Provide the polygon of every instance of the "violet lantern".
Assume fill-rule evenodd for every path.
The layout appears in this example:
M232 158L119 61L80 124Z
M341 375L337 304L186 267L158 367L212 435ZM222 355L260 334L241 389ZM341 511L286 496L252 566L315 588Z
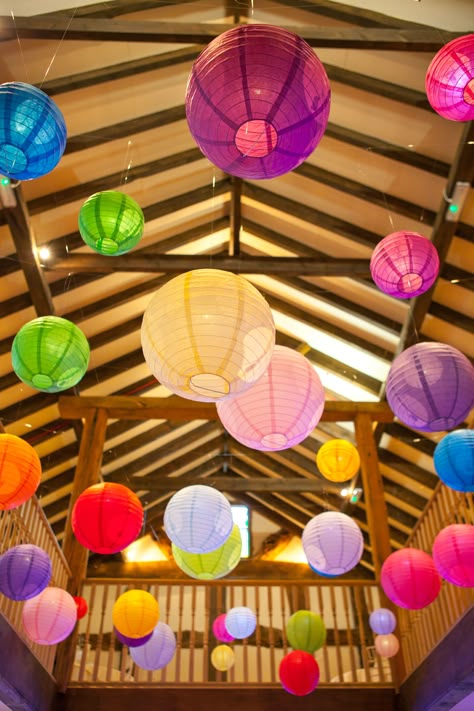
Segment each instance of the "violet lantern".
M52 574L52 562L46 551L33 544L19 544L7 550L0 558L0 593L13 600L22 601L30 599L41 593L49 584Z
M354 568L359 562L363 553L364 543L362 533L357 523L351 517L341 512L327 511L313 517L306 525L302 534L302 545L310 567L321 575L337 576L347 572Z
M468 121L474 119L474 33L454 39L441 48L432 60L428 68L425 81L426 94L432 108L442 117L455 121Z

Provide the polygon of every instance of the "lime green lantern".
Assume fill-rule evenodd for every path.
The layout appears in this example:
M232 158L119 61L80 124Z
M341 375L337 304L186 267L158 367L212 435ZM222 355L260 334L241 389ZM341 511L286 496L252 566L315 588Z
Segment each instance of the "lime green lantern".
M294 650L300 650L312 654L324 645L326 638L326 627L320 615L308 610L299 610L290 617L287 624L286 631L287 638L289 643Z
M241 533L238 527L235 523L229 537L223 545L213 551L206 553L190 553L179 548L173 543L172 546L172 552L178 567L191 577L201 580L213 580L221 578L228 574L236 567L240 560L242 547Z
M85 243L99 253L109 256L117 256L128 252L136 246L142 236L144 228L144 215L138 203L128 195L117 191L104 191L92 195L83 204L79 213L79 231Z
M31 387L42 391L52 393L62 391L74 386L82 379L88 368L90 350L88 342L82 331L74 324L68 320L55 316L45 316L34 319L23 326L14 338L11 354L13 370L22 381Z

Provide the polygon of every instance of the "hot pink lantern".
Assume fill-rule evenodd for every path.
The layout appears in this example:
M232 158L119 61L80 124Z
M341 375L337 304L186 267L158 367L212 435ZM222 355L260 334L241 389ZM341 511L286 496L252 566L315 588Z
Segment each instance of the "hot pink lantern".
M468 524L453 524L446 527L439 532L434 540L432 552L435 565L440 575L449 582L457 586L466 587L474 587L474 525Z
M413 548L407 548L396 551L388 556L382 567L381 574L381 585L388 598L399 607L410 609L421 609L432 603L439 593L441 586L441 580L431 556L421 550Z
M212 630L215 637L218 641L228 643L233 642L235 638L227 631L225 624L226 615L225 613L218 616L214 621L212 625Z
M73 597L65 590L55 587L48 587L37 596L25 602L22 614L23 626L27 635L32 641L42 645L54 645L65 639L73 630L77 620L77 608Z
M444 118L456 121L468 121L474 119L474 34L469 34L455 39L445 45L435 56L430 64L426 75L425 86L428 99L433 109Z
M378 288L385 293L398 298L410 298L423 293L429 289L436 280L439 270L439 258L436 248L428 239L417 233L406 231L399 231L388 235L378 243L373 252L370 263L371 275Z
M306 438L318 424L324 408L324 390L318 375L307 359L298 352L284 346L275 346L268 369L258 381L249 389L231 399L221 401L216 403L218 415L225 428L233 437L246 446L254 449L266 451L287 449L296 445Z
M187 120L191 133L204 155L214 164L226 172L243 178L258 179L270 178L287 173L303 162L314 150L323 136L328 120L330 104L330 88L325 70L312 48L301 37L283 28L262 24L249 24L230 29L213 40L201 53L194 64L189 78L185 100Z

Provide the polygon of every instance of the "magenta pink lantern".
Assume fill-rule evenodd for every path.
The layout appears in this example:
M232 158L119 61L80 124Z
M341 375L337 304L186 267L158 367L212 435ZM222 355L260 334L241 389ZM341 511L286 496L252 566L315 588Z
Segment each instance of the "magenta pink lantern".
M194 63L188 82L185 100L187 120L191 134L203 153L212 163L226 172L243 178L256 179L272 178L289 172L304 161L314 150L323 136L328 120L330 104L330 87L323 65L307 42L294 33L282 28L264 24L248 24L230 29L214 39L201 53Z
M411 548L404 548L396 551L387 557L381 569L381 585L388 598L399 607L409 609L421 609L432 603L439 594L441 586L441 580L431 556L422 550Z
M474 587L474 525L468 524L451 524L440 531L434 540L432 552L435 565L442 578L457 586L464 587Z
M216 403L218 415L224 427L233 437L246 446L253 449L267 451L288 449L303 441L313 430L320 420L324 407L324 389L316 372L307 359L298 352L284 346L275 346L268 369L260 379L245 392L227 400L223 400Z
M54 645L67 638L74 628L77 621L77 608L73 597L65 590L55 587L48 587L37 596L25 602L22 613L23 626L26 633L31 640L41 645Z
M374 281L380 290L387 294L397 298L410 298L423 293L431 287L437 278L439 270L439 259L437 251L433 244L426 238L415 232L399 231L388 235L378 243L372 254L370 265L371 274Z
M456 121L468 121L474 119L474 34L469 34L455 39L447 44L435 55L430 64L426 75L425 86L428 99L433 109L440 115L445 118Z
M228 643L233 642L235 638L227 631L225 624L226 616L225 613L218 616L214 621L212 625L212 630L215 638L219 641L224 643Z

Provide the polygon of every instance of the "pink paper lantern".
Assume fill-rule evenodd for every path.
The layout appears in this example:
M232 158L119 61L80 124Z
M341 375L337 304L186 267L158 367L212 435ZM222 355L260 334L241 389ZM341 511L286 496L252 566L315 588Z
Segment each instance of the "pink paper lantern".
M65 639L72 631L77 621L77 608L73 597L65 590L55 587L48 587L37 596L25 602L22 614L23 626L26 633L33 642L42 645L54 645Z
M386 595L397 606L408 609L421 609L432 603L439 594L441 586L441 580L431 556L423 551L415 548L407 548L396 551L388 556L382 567L381 574L381 585Z
M439 258L436 248L428 239L417 233L406 231L399 231L388 235L378 243L373 252L370 263L371 276L380 290L389 295L399 298L410 298L423 293L431 287L437 278L439 270Z
M468 524L451 524L440 531L434 540L432 552L435 565L440 575L449 582L459 587L474 587L474 525Z
M379 655L386 658L390 658L394 656L398 653L399 649L399 642L396 636L390 633L388 634L382 634L378 635L375 639L375 649Z
M428 100L433 109L440 115L445 118L456 121L468 121L474 119L474 34L469 34L455 39L445 45L433 58L427 70L425 85Z
M259 380L247 391L230 399L217 402L217 412L224 427L236 440L253 449L267 451L283 450L294 446L304 440L318 424L324 408L324 390L318 375L307 359L298 352L284 346L275 346L268 368Z
M217 640L221 642L228 643L233 642L235 638L227 631L225 624L226 616L225 613L218 616L214 621L212 625L212 630L214 635Z

